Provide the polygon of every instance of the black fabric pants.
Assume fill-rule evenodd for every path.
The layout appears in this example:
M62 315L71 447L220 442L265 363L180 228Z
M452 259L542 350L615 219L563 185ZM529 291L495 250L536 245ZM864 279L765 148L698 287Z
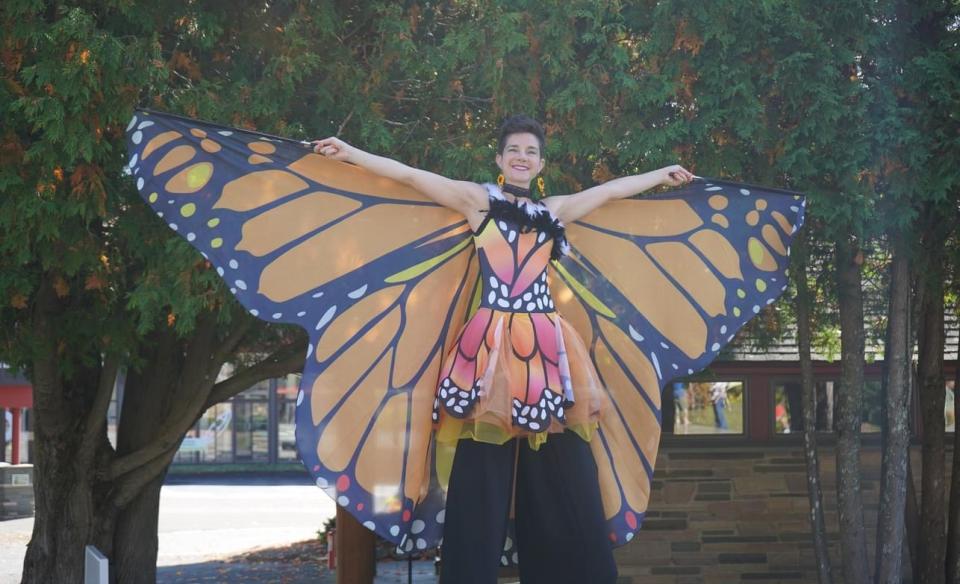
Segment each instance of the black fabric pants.
M554 434L536 451L530 449L526 439L513 440L501 446L467 440L460 440L455 456L448 491L441 556L441 584L495 584L507 531L515 467L517 472L515 522L521 584L610 584L616 581L617 572L606 530L596 468L589 444L570 431L560 434Z

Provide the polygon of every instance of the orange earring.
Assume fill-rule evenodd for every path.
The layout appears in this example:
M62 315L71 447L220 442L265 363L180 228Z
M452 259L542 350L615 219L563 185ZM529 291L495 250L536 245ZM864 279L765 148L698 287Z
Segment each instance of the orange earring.
M503 187L505 182L505 178L503 174L499 174L497 179L497 183L500 188L502 188Z
M538 176L537 181L537 186L539 191L540 197L542 199L545 195L545 185L544 180L542 176Z

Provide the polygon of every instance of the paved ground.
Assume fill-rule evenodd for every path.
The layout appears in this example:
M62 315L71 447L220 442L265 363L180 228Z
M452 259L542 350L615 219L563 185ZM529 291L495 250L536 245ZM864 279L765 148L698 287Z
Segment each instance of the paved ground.
M335 511L334 503L303 475L273 476L238 475L222 477L171 477L161 491L159 526L158 582L163 584L228 582L232 583L279 582L290 584L334 583L333 575L321 566L315 533ZM32 518L0 522L0 584L19 582L23 557L33 524ZM381 562L378 566L377 584L407 583L407 568L406 562ZM414 562L414 584L436 583L432 561Z

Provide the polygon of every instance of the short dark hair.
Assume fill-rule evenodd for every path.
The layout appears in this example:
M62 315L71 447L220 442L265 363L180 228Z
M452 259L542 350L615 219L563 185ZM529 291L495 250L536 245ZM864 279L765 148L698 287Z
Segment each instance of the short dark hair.
M541 159L544 154L546 137L543 126L537 120L525 115L514 115L507 118L501 125L497 148L497 152L502 154L509 136L514 134L525 133L533 134L539 141Z

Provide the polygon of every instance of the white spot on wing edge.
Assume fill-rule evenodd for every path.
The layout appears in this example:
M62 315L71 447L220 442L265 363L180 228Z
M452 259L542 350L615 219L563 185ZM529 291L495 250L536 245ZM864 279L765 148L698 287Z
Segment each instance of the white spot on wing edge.
M348 292L348 296L352 299L357 299L363 296L366 291L368 286L365 283L364 285L349 293Z
M657 357L656 353L652 352L651 351L650 355L658 377L658 380L663 378L659 363L658 357Z
M644 338L632 325L628 325L628 331L630 335L634 340L638 342L643 342Z
M336 305L332 306L326 311L318 322L315 328L318 331L331 321L335 314L337 309Z

